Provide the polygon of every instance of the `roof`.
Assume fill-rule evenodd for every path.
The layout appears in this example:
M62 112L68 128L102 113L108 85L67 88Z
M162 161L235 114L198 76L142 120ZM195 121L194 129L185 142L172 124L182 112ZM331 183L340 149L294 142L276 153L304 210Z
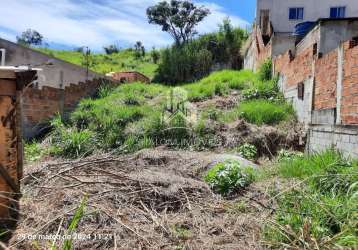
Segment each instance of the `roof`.
M150 79L149 77L137 71L120 71L116 72L112 72L108 74L113 74L111 75L116 74L134 74L132 73L138 74L146 78Z
M32 68L29 66L0 66L0 70L12 71L16 72L29 71L42 71L42 69L40 68Z

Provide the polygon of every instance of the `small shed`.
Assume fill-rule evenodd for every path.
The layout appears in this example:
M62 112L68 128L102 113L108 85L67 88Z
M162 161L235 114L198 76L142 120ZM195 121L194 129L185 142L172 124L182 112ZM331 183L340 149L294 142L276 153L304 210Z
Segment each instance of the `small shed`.
M129 71L125 72L112 72L106 75L108 76L113 78L113 79L122 83L131 83L135 82L150 83L150 78L139 72L135 71Z
M3 229L12 228L16 223L18 212L18 201L21 195L20 190L20 182L23 172L23 154L22 135L21 128L22 124L21 119L21 106L22 92L29 84L37 79L37 71L26 68L8 67L0 67L0 227Z

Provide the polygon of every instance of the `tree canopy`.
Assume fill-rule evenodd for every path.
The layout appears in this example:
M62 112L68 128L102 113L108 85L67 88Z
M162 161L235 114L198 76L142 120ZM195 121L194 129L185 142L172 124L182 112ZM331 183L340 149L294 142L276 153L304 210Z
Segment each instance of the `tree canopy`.
M176 0L171 0L170 3L163 1L147 9L147 13L148 19L150 24L156 24L161 26L163 31L168 32L172 36L175 41L175 44L179 46L188 41L197 33L195 27L211 12L207 8L195 6L192 2L188 1Z
M43 37L38 31L30 29L28 29L21 34L21 36L17 36L17 42L20 44L28 46L33 45L41 45L43 41Z

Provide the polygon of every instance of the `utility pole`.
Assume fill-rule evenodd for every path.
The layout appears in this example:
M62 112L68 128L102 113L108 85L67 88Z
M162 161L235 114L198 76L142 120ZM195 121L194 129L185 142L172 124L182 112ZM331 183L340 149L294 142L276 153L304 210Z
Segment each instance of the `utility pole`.
M90 80L89 79L89 61L90 51L88 46L84 46L85 50L86 49L85 53L86 67L86 81Z

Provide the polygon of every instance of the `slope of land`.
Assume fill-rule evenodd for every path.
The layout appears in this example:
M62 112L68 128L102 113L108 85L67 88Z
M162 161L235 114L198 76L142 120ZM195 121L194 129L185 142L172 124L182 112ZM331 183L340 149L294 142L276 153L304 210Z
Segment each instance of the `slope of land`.
M311 156L295 152L304 148L305 134L300 124L296 121L292 106L283 99L277 88L275 79L263 80L257 75L248 71L220 71L212 74L196 83L173 87L154 84L124 84L114 89L103 87L99 92L99 98L83 100L67 122L57 117L52 121L53 131L45 140L27 147L28 159L42 158L42 162L26 166L22 184L21 215L17 230L13 234L10 245L23 249L71 246L78 249L263 249L267 247L301 249L350 249L358 243L356 218L358 191L357 162L350 161L337 152L331 151ZM224 166L217 174L219 185L236 185L227 195L221 193L206 178L211 171ZM86 239L70 241L47 239L22 239L23 235L37 236L42 235L54 236L67 234L80 235ZM252 166L251 172L241 172L239 182L232 182L225 179L236 164L242 170L248 166ZM234 172L233 179L240 175Z
M89 65L90 69L96 72L104 74L111 72L124 71L137 71L151 78L153 77L158 66L152 62L150 56L146 55L144 58L138 59L135 58L134 51L129 49L124 50L120 50L118 53L114 53L109 55L97 53L90 54ZM68 51L56 50L41 48L40 51L55 57L74 64L82 66L86 66L86 59L83 53L75 51Z

